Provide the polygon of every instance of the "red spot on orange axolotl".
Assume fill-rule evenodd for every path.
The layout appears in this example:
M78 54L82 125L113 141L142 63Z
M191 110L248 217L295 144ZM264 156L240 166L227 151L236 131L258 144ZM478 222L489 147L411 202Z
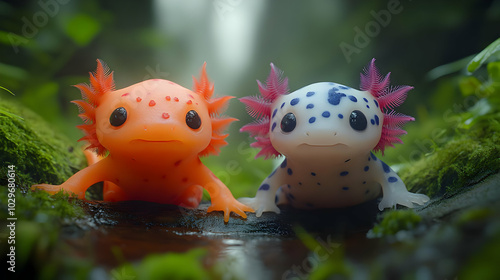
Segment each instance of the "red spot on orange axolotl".
M178 160L178 161L174 163L175 168L176 167L180 165L181 161L182 160Z
M194 99L194 96L190 94L187 95L192 99Z
M186 183L188 180L187 176L186 178L185 176L182 180L183 183Z
M186 103L189 105L193 103L192 100L188 100Z
M169 114L167 113L163 113L162 116L162 118L167 119L169 118Z
M169 96L167 96L164 98L168 101L172 100L171 99L171 97Z
M151 105L151 107L156 105L156 102L154 100L150 100L149 105L150 107Z
M124 93L126 94L122 94L121 97L124 97L129 95L131 93Z
M179 99L176 97L174 97L174 101L177 102L179 102Z
M137 97L136 100L137 102L141 102L142 100L142 98L141 97Z

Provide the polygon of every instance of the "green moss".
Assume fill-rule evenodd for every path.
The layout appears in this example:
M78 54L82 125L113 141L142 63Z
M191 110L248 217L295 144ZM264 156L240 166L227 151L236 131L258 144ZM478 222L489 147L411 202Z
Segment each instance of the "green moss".
M421 216L420 216L410 209L406 209L404 210L400 210L385 212L381 221L381 222L375 225L373 229L369 231L368 236L371 237L377 237L390 236L394 235L400 231L405 230L410 230L415 228L422 220Z
M9 165L14 165L16 187L14 208L11 215L9 204L13 202L8 200L7 176L1 176L0 183L0 219L5 220L9 217L16 217L16 270L20 278L31 276L27 272L37 271L40 279L53 279L64 272L64 268L70 267L74 269L70 272L72 276L76 275L75 270L89 271L88 263L84 265L71 263L72 259L54 255L54 249L58 243L62 226L77 217L82 217L84 213L78 200L73 200L61 192L55 195L40 191L28 191L32 184L44 182L54 184L60 184L84 166L84 157L79 148L74 148L76 143L72 143L62 135L54 130L37 115L12 101L0 100L0 156L2 163L0 167L0 173L6 175ZM2 254L6 255L9 248L4 242L0 247ZM0 235L5 238L10 234L5 227L0 230Z
M36 114L14 102L2 99L0 102L0 157L2 164L0 171L1 174L7 174L7 165L14 165L16 172L16 182L20 188L29 188L32 184L41 183L60 184L80 169L85 166L85 160L79 146L75 143L68 140L65 136L51 128L47 123ZM0 177L0 185L7 186L6 176Z
M455 192L476 182L483 177L492 173L497 172L500 168L500 150L499 133L491 131L490 137L479 137L475 135L462 135L440 147L433 153L402 169L400 173L402 179L412 191L423 190L427 195L432 196L442 195L447 192Z

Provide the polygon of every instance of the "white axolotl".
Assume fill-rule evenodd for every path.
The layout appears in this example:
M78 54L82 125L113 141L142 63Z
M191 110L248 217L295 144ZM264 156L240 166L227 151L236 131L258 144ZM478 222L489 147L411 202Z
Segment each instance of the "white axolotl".
M430 199L425 195L408 192L405 185L397 174L386 164L375 156L371 150L384 152L386 146L394 147L392 143L402 143L399 136L407 133L400 128L408 121L414 121L412 117L397 113L393 109L403 103L411 86L389 87L389 73L383 78L376 68L373 59L361 78L361 91L340 84L329 82L314 83L288 94L288 78L282 78L280 70L271 63L271 71L265 86L258 81L261 97L245 97L239 100L246 104L249 114L257 120L239 130L249 132L257 140L250 145L261 149L256 157L262 156L266 158L284 155L284 160L261 184L254 198L240 198L241 202L253 208L258 216L267 211L279 213L278 204L289 204L296 208L307 209L348 207L376 198L382 189L383 198L379 205L379 209L394 207L398 204L410 207L423 204Z

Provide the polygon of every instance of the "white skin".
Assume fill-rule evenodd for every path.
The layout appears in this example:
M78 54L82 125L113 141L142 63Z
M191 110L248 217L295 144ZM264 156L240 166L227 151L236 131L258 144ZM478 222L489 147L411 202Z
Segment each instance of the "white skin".
M417 204L421 205L429 200L428 196L408 192L403 182L392 169L370 152L377 144L382 133L383 114L374 98L369 92L356 90L339 84L323 82L309 85L292 93L280 96L273 104L270 134L271 141L275 149L286 157L283 161L262 183L254 198L240 198L241 202L253 208L258 216L267 211L279 213L278 204L289 204L296 208L308 209L345 207L359 204L377 197L382 189L383 198L379 205L379 209L394 207L398 204L408 207L413 207ZM296 117L293 122L291 114Z

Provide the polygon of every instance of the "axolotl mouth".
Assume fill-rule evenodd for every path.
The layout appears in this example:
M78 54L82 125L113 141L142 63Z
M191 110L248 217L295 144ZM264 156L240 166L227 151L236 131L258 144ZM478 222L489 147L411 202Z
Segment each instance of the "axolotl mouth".
M135 139L129 142L132 143L138 143L136 142L143 143L182 143L182 141L178 140L155 140L139 139Z
M348 147L348 145L340 143L325 145L327 144L315 144L303 143L298 146L300 147L312 147L327 148L331 148L335 147L337 148L344 147Z

